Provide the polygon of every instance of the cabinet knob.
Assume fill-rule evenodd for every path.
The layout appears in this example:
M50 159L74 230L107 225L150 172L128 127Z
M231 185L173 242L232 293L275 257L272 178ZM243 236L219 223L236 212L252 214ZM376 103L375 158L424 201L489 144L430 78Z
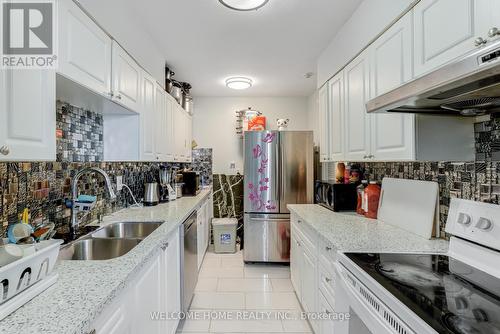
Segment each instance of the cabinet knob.
M103 92L103 94L108 96L112 98L114 95L114 93L112 92Z
M121 94L117 94L119 95L116 95L116 98L121 100L122 98Z
M0 147L0 154L5 155L5 156L10 154L10 149L9 147L4 145L5 146Z
M298 221L297 219L297 223L301 223L303 222L299 219Z
M491 28L488 32L488 36L491 38L493 38L499 35L500 35L500 30L496 27Z
M332 279L328 277L325 277L325 282L328 283L332 281Z
M332 249L332 247L326 246L325 249L327 251L331 251Z
M487 40L481 37L477 37L479 38L476 38L474 42L475 46L480 46L487 43Z
M363 159L368 159L369 157L370 156L367 155L363 156Z

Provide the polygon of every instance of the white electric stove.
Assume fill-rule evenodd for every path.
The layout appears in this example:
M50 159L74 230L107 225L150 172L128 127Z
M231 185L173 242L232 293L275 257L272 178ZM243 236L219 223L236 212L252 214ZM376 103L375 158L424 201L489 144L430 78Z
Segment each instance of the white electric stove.
M348 312L351 316L350 320L334 322L334 334L363 334L368 333L379 334L433 334L437 333L472 334L500 334L500 206L463 200L452 199L445 231L451 235L449 252L445 254L371 253L348 253L340 254L336 266L337 276L335 312Z

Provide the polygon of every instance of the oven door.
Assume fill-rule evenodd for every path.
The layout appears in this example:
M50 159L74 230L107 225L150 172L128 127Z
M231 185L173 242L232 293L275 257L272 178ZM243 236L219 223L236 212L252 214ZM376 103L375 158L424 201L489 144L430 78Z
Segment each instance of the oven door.
M335 291L335 311L338 313L349 313L348 320L334 322L334 334L414 334L416 333L398 319L393 312L386 307L382 302L353 275L339 263L335 263L335 267L337 279Z

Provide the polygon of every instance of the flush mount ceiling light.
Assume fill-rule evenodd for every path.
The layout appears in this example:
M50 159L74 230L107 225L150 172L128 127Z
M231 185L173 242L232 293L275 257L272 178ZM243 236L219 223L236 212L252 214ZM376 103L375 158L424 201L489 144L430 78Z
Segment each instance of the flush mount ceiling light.
M225 83L227 87L232 89L239 90L243 90L252 87L253 83L253 82L250 78L242 77L233 77L226 79Z
M229 8L234 10L241 11L247 11L256 10L264 6L269 0L219 0L220 3Z

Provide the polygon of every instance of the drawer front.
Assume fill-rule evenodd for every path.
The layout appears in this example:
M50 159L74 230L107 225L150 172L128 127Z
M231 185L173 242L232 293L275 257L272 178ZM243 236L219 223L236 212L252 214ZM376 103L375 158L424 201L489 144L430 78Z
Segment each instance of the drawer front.
M334 309L322 292L320 292L318 298L319 313L329 314L333 314L334 310ZM325 334L329 334L334 333L333 324L333 320L328 320L324 319L326 320L320 320L319 322L319 326L320 328L319 333Z
M318 237L317 233L310 228L302 219L295 215L292 215L292 227L295 227L296 232L299 234L303 242L304 247L306 248L308 252L316 256L317 250L317 243Z
M335 292L335 285L336 279L335 272L330 270L330 266L327 266L324 262L320 260L319 262L318 275L318 285L320 290L327 298L330 304L334 304Z

